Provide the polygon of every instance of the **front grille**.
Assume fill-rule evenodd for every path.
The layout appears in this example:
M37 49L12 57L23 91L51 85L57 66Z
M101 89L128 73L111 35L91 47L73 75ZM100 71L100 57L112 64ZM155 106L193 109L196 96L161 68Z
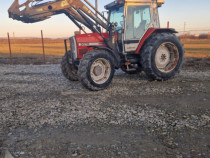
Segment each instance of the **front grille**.
M75 46L73 45L75 45L73 37L71 37L70 40L70 47L71 51L75 51Z
M75 37L74 36L69 39L70 41L70 46L72 54L73 54L73 57L76 61L77 57L77 46Z

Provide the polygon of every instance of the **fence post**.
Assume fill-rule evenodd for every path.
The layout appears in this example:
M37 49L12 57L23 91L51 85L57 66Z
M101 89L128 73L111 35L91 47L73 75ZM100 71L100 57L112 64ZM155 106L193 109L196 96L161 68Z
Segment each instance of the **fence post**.
M10 64L13 64L12 56L11 45L9 33L7 33L8 39L9 48L10 56Z
M45 57L45 51L44 44L43 31L41 29L41 35L42 41L43 55L43 63L46 64Z
M169 20L167 23L167 27L169 30L170 25Z

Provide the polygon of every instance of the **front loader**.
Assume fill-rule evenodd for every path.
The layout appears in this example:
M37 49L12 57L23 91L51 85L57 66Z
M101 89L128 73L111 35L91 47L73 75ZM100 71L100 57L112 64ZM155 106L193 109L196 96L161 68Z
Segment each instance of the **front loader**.
M69 38L70 48L67 48L66 40L65 43L66 52L62 59L61 67L63 73L66 78L72 81L80 80L83 85L87 88L95 91L107 88L110 84L113 78L116 69L120 69L129 74L135 74L144 71L149 78L153 80L166 80L176 75L179 71L182 65L184 57L184 50L180 41L175 35L176 31L174 29L164 28L160 28L158 9L160 7L164 4L164 0L117 0L105 6L105 8L108 12L108 18L107 18L97 10L86 0L56 0L48 2L42 2L42 0L28 0L24 3L20 5L18 0L15 0L9 10L9 17L27 23L32 23L41 21L50 18L51 16L64 13L83 33ZM93 33L86 33L84 27L88 28Z

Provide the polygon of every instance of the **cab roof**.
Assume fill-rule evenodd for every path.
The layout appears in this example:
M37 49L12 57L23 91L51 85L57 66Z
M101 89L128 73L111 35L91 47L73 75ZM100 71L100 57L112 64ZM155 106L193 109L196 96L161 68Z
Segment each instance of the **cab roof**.
M157 2L158 7L161 7L163 3L164 5L165 1L166 0L115 0L115 1L105 6L105 9L110 10L116 7L121 6L125 3L127 2L138 3L148 3Z

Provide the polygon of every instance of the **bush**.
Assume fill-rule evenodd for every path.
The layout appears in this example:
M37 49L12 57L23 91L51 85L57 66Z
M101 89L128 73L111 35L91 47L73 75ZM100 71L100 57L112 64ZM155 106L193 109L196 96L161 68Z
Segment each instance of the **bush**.
M199 39L208 39L209 37L209 35L207 34L200 34L199 37Z

